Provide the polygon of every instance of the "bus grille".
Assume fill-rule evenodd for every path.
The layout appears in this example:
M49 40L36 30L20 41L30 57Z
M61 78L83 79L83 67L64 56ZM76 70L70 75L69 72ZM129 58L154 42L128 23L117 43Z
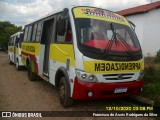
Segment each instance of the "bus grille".
M120 80L131 79L134 75L134 73L125 73L123 74L105 74L102 76L106 79L104 80Z

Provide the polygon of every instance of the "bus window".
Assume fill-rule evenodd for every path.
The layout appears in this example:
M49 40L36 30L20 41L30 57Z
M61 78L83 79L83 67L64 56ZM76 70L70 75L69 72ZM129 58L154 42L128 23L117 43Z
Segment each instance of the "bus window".
M71 43L72 41L72 34L70 22L68 22L67 26L66 35L65 42L67 43Z
M19 37L18 36L15 36L15 45L18 49Z
M40 41L41 37L42 26L42 22L39 22L37 26L36 39L35 41L38 42Z
M134 46L134 42L132 42L132 38L128 31L122 28L117 28L116 30L116 34L117 33L124 39L127 44Z
M32 38L32 42L36 41L35 40L37 27L37 22L36 25L35 23L33 27Z
M71 26L69 20L66 19L66 30L64 35L63 36L59 34L58 33L57 31L57 42L60 43L71 43L72 41L72 35ZM58 26L58 23L57 25L57 30L58 28L59 27L61 26Z
M23 38L24 34L20 34L19 45L20 49L21 47L21 43L23 42Z
M27 38L27 42L30 42L31 40L32 28L32 26L29 26Z
M29 26L25 27L25 32L24 37L24 41L27 41L28 27Z

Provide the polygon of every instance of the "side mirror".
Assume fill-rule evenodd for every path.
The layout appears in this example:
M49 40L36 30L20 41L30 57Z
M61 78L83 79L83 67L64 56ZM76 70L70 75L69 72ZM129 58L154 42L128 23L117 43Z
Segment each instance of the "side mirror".
M69 12L68 8L64 8L62 14L61 14L65 19L68 15L68 11Z
M131 26L135 32L135 28L136 26L133 22L129 21L128 21Z
M66 19L59 19L58 21L58 25L57 23L58 27L57 29L58 35L63 36L64 36L66 29Z

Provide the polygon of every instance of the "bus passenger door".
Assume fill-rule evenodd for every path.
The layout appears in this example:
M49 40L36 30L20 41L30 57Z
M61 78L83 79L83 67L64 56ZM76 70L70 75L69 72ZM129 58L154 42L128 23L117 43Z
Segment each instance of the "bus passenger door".
M48 76L49 76L49 54L50 50L49 52L50 48L50 45L52 37L52 32L54 23L54 19L52 19L45 21L43 24L43 29L42 34L41 45L45 46L44 47L44 55L43 59L44 57L43 62L43 70L42 68L43 72L43 75Z

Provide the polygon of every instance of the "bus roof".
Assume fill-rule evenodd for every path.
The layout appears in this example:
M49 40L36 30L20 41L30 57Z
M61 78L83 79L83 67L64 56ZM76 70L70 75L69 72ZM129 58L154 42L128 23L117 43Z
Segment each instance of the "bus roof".
M21 34L23 34L23 32L18 32L10 36L11 37Z

